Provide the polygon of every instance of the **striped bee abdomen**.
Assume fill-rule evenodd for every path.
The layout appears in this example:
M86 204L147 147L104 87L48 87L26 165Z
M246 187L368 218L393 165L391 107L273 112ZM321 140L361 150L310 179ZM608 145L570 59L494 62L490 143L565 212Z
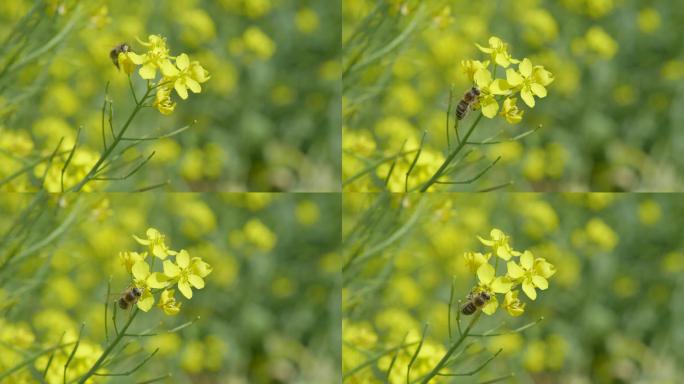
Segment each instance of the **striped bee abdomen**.
M462 313L465 315L472 315L477 309L477 307L472 301L467 303L462 307Z
M462 120L466 116L468 111L474 103L476 103L480 94L480 90L476 87L472 87L468 92L466 92L461 100L458 104L456 110L456 116L457 120Z

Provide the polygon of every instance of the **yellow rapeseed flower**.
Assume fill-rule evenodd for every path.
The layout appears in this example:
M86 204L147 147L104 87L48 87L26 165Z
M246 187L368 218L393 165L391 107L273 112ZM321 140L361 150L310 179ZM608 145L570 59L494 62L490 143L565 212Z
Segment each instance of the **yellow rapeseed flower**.
M519 63L519 60L514 59L508 51L508 45L499 38L495 36L489 37L489 47L484 47L476 43L476 45L480 51L490 54L491 60L500 66L504 68L509 67L511 63L515 64Z
M522 302L518 298L518 290L513 290L506 293L504 299L502 306L511 316L516 317L522 315L526 304Z
M533 66L531 61L526 57L520 64L518 68L519 72L509 68L506 73L508 84L515 89L520 90L520 94L524 102L532 109L535 105L535 101L534 96L541 98L547 97L547 91L545 87L552 83L554 79L552 74L541 66Z
M206 263L197 258L190 259L189 253L185 250L181 250L176 257L176 264L166 259L163 265L164 273L171 281L176 282L180 291L186 298L191 299L193 294L191 288L201 289L205 286L203 278L211 272L210 266Z
M480 107L484 116L491 119L495 117L499 110L499 105L495 97L497 95L506 95L510 93L508 85L505 80L492 78L492 74L486 69L480 69L475 73L474 78L476 84L480 91L480 95L478 99L479 109Z
M520 258L520 266L514 261L507 262L508 276L512 279L521 282L523 292L532 300L535 300L537 296L535 287L545 291L548 287L547 278L551 277L555 272L555 267L543 259L539 259L535 260L534 255L529 251L525 251Z
M513 250L509 243L510 237L499 229L495 228L490 231L491 239L487 239L477 236L477 237L482 244L489 247L493 249L495 254L499 257L505 260L509 260L513 256L518 256L522 254L517 251Z
M517 124L521 122L523 117L524 111L519 109L516 104L517 100L516 98L506 98L504 101L502 110L500 114L505 118L508 123L513 124Z
M163 82L169 81L173 83L173 86L179 96L185 100L188 96L187 89L189 89L194 93L201 93L201 83L205 82L209 79L208 72L196 61L190 61L187 54L182 54L177 57L175 65L168 61L162 63L161 70L164 77Z
M170 255L175 255L176 252L168 248L165 243L165 235L161 234L157 229L153 228L149 228L146 232L147 239L142 239L134 235L133 236L134 238L139 244L148 246L151 253L155 256L163 260L167 258Z
M134 279L134 286L144 291L137 302L137 307L146 312L154 305L154 297L151 292L151 289L158 289L166 287L168 284L168 280L166 276L158 272L151 273L149 265L144 261L137 261L132 268L132 272Z
M174 111L176 106L176 102L172 101L170 96L171 92L171 88L164 86L157 89L153 105L161 114L166 115L170 115Z
M148 51L143 55L140 63L142 66L139 71L139 75L144 79L150 80L156 78L156 71L169 62L169 50L166 44L166 39L160 35L149 35L147 43L139 40L138 40L142 45L148 47Z
M158 307L162 309L165 314L171 316L178 314L180 310L181 303L176 301L174 297L175 290L171 289L169 290L165 290L161 293L159 302Z

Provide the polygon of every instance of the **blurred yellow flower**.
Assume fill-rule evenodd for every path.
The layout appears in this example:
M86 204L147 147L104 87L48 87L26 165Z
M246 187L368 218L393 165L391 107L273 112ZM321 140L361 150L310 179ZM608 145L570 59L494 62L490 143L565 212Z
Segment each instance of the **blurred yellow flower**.
M167 258L170 255L175 255L176 252L168 248L165 243L165 235L161 234L157 229L153 228L149 228L146 232L147 239L142 239L134 235L133 236L134 238L139 244L148 246L151 253L155 256L163 260Z
M460 65L462 71L466 76L469 81L474 82L475 73L477 73L480 69L485 70L489 67L490 61L484 61L484 62L477 60L462 60Z
M491 60L503 68L507 68L511 63L515 64L519 63L519 60L513 59L511 55L508 51L508 44L504 43L500 38L493 36L488 41L489 45L488 47L484 47L476 43L476 45L480 51L490 54Z
M477 271L481 265L488 262L491 256L491 253L481 254L483 253L475 252L468 251L464 253L464 258L467 266L473 273Z
M166 39L160 35L149 35L147 43L138 39L139 43L149 48L148 51L143 55L140 63L142 66L139 71L139 75L144 79L150 80L156 78L156 70L169 63L169 50L166 44Z
M144 252L141 253L129 251L123 251L119 253L119 257L121 261L121 263L126 269L128 273L132 273L132 267L139 261L143 261L147 257L148 253Z
M489 247L493 249L496 255L504 260L509 260L513 256L519 256L522 254L520 252L513 250L509 244L510 237L499 229L495 228L490 231L491 239L487 239L477 236L477 237L482 244Z

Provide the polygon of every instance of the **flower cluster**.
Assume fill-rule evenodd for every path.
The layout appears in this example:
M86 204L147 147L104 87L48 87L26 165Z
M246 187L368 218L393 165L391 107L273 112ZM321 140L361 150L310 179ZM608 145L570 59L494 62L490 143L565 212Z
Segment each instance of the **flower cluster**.
M532 109L536 104L535 97L542 98L547 96L547 88L554 80L553 74L540 65L534 65L528 57L521 60L513 58L508 49L508 45L499 38L491 36L487 47L476 44L480 51L490 56L489 60L484 61L474 60L465 60L461 62L461 67L467 78L479 88L481 93L476 108L480 108L484 116L491 119L495 118L500 109L499 100L503 98L503 107L500 113L510 124L518 124L522 119L524 111L518 108L516 94L519 94L526 105ZM505 78L496 79L498 66L505 69ZM517 70L511 66L517 65Z
M176 285L183 296L190 300L193 295L192 288L199 289L205 288L204 278L211 273L212 269L210 265L198 257L190 257L187 250L174 251L166 245L164 235L154 228L149 228L146 232L146 238L133 237L139 244L147 246L147 250L141 253L129 251L121 252L119 256L122 264L132 276L132 286L141 290L141 295L137 302L138 308L146 312L150 310L155 302L155 290L162 290L157 306L167 315L175 315L180 311L181 303L174 298L175 290L169 287ZM162 260L163 272L157 272L152 271L156 259ZM148 265L148 259L152 260Z
M139 65L138 73L141 78L150 81L155 81L159 72L161 76L154 86L157 90L153 104L161 114L168 115L174 111L176 104L171 98L171 90L175 90L178 96L184 100L188 98L188 89L194 93L201 93L201 84L205 82L210 78L207 70L201 66L198 61L191 61L188 55L184 53L177 56L171 56L164 37L157 35L150 35L147 42L139 41L148 50L143 54L137 54L128 48L119 53L116 63L118 67L131 75Z
M491 230L489 240L478 236L479 241L491 250L485 253L473 252L466 252L464 256L467 266L477 275L478 285L473 289L473 293L486 292L490 294L491 298L482 308L483 312L488 315L494 314L500 304L495 294L504 294L504 300L502 306L511 316L519 316L524 312L525 304L519 298L519 292L515 289L518 285L529 299L535 300L537 296L536 289L544 290L548 289L548 279L556 273L556 268L544 259L535 257L531 251L527 250L521 252L512 248L510 244L510 237L497 228ZM503 275L497 276L497 268L499 259L505 260L507 272ZM494 254L494 266L489 262Z

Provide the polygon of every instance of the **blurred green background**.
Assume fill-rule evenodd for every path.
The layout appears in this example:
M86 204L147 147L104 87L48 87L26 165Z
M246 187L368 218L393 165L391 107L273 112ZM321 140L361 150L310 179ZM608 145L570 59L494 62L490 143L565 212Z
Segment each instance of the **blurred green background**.
M464 251L485 252L476 236L489 237L490 228L498 228L511 235L511 245L518 250L528 249L558 267L546 291L538 291L537 301L527 301L524 315L514 319L501 309L493 316L481 316L474 333L481 333L496 327L504 333L544 317L542 321L523 332L484 338L469 338L465 344L473 343L448 371L465 372L476 368L501 347L503 352L474 377L438 378L434 383L476 383L513 373L516 377L502 381L514 383L679 383L683 374L684 355L679 347L684 339L681 325L684 318L684 244L679 233L684 204L679 196L664 194L491 194L485 195L433 193L426 196L346 194L343 202L344 222L343 370L347 383L377 382L384 379L392 353L349 375L354 367L402 343L418 342L425 323L429 325L426 340L412 371L426 373L448 348L447 316L451 280L455 281L455 298L463 300L477 279L464 263ZM414 343L399 354L392 371L400 377L389 382L405 382L407 364L416 347ZM360 259L370 255L364 262L350 263L351 258Z
M131 235L143 236L149 225L166 234L166 244L174 250L187 249L191 256L199 256L213 267L204 289L195 290L191 301L176 295L183 307L176 317L165 316L158 308L137 315L129 333L138 333L158 325L158 336L128 339L132 342L120 356L132 355L107 368L110 373L129 370L156 348L161 349L147 364L129 377L97 378L95 382L133 383L172 373L168 383L310 383L336 382L340 374L340 298L339 263L340 221L340 201L336 195L230 194L161 194L160 195L94 194L63 196L0 194L0 374L42 349L56 344L65 331L64 342L75 341L81 324L85 324L81 347L69 370L83 374L106 346L104 334L104 305L108 278L112 277L112 294L117 295L130 285L130 276L119 260L119 251L144 251ZM36 382L48 359L44 357L0 381L12 383ZM62 365L72 348L68 347L57 352L54 365L59 377L48 375L48 383L62 383ZM198 321L176 333L164 332L198 317ZM127 316L119 310L119 327ZM114 334L109 323L110 341Z
M680 155L684 141L680 127L684 124L684 114L679 107L684 97L684 59L681 41L684 36L684 9L678 0L504 0L481 2L458 0L439 0L427 2L412 0L350 0L343 3L344 143L343 178L347 180L384 157L418 148L423 132L427 133L423 154L413 172L414 178L424 182L435 171L447 150L444 127L451 84L457 99L471 86L460 69L462 59L488 59L476 49L475 43L485 45L492 34L509 43L509 51L517 58L530 57L533 63L543 65L557 77L549 87L548 98L539 100L535 109L527 110L521 125L511 126L501 119L490 121L484 118L472 138L477 141L499 134L498 139L511 138L542 125L542 129L519 141L477 147L464 163L465 168L456 179L468 179L500 155L501 160L487 175L471 186L439 186L441 190L472 190L513 181L511 191L681 191L684 177L684 162ZM391 162L387 161L374 172L345 186L350 191L381 190ZM394 172L402 178L414 157L413 153L398 160ZM372 63L350 71L351 65L373 58ZM390 190L403 192L403 186L393 185L390 180Z
M129 151L128 158L157 151L151 162L130 179L108 185L107 190L128 191L168 181L172 191L339 191L340 165L340 83L339 78L340 0L187 0L136 2L101 0L17 0L0 3L0 39L15 39L0 55L0 69L37 51L44 53L20 70L3 72L0 78L0 161L4 164L0 179L20 168L22 159L52 150L62 136L66 143L73 143L78 126L83 128L82 140L87 150L101 151L100 114L106 82L111 81L110 96L114 101L115 123L122 124L133 105L125 75L116 70L109 57L110 49L122 42L128 42L134 51L143 49L135 37L145 40L150 33L166 36L172 56L185 52L209 71L211 79L203 85L203 91L179 103L171 116L161 116L156 110L146 109L134 122L131 135L158 135L194 123L190 129L172 138L146 143ZM14 33L11 29L26 16L26 22ZM16 182L13 190L33 189ZM142 89L144 82L137 78L135 83Z

